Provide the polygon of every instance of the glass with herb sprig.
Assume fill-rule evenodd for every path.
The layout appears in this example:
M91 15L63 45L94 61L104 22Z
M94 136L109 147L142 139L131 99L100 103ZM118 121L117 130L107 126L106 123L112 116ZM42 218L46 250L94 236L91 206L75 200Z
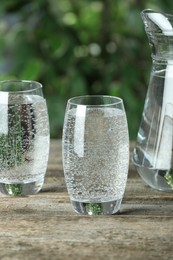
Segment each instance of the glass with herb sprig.
M0 81L0 192L6 195L17 196L25 196L34 194L40 191L44 182L48 159L49 149L49 124L46 101L43 96L42 86L39 82L23 80L7 80L5 81Z
M67 105L64 122L62 143L63 147L63 162L66 184L73 208L78 213L92 215L114 214L118 212L120 208L126 184L129 160L129 146L128 129L125 110L122 99L116 97L99 95L101 96L89 96L75 97L67 101Z

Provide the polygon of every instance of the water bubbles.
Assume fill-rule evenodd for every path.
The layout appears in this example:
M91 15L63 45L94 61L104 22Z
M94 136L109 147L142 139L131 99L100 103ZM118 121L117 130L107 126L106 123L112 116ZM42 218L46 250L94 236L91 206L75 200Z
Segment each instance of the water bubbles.
M15 97L10 97L9 102L11 103L7 104L5 108L7 112L5 121L1 121L2 125L7 123L7 129L2 134L0 131L0 182L3 183L22 183L31 182L39 179L43 179L46 169L48 157L49 147L49 129L48 120L47 109L45 101L42 97L38 96L29 96L15 95ZM0 111L2 106L0 105Z
M82 201L92 200L103 201L109 201L122 198L123 195L127 177L128 159L128 136L125 115L123 111L119 109L111 108L89 108L86 112L85 117L82 121L76 119L76 109L71 109L66 119L66 126L64 129L64 167L67 186L73 200ZM83 146L83 152L82 156L77 153L77 145L79 151ZM76 145L76 139L74 137L76 131L78 134L78 141ZM79 123L80 121L82 124L82 128ZM74 123L78 120L78 124Z

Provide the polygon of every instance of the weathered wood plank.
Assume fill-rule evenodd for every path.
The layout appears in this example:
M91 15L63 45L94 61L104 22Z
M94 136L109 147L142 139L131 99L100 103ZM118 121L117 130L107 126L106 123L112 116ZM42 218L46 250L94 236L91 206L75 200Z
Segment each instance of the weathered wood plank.
M147 259L168 260L172 259L173 250L172 243L173 209L173 193L163 193L156 191L145 185L131 164L124 198L119 214L111 216L100 216L94 217L77 215L72 209L65 185L62 165L61 144L61 140L53 140L51 143L51 148L48 168L44 185L42 190L38 195L20 198L11 198L3 196L0 197L0 259L8 260L9 259L50 259L91 260L120 259L126 260Z

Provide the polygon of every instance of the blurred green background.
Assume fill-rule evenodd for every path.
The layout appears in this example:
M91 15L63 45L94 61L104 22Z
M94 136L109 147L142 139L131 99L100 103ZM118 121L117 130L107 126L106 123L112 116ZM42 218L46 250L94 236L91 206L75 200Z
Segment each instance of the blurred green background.
M173 14L173 1L167 0L99 0L101 1L82 0L1 0L0 5L0 80L7 79L29 79L38 81L42 83L44 87L44 94L47 100L50 121L51 135L52 138L61 138L62 128L66 103L69 98L73 96L89 94L98 94L115 95L123 98L127 114L129 127L130 139L136 139L150 74L151 64L150 51L140 14L142 10L148 8L160 11L168 12Z

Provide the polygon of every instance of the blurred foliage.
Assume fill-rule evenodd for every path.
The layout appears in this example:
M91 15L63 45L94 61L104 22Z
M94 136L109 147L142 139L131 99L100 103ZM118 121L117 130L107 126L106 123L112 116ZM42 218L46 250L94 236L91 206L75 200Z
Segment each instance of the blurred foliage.
M138 129L149 79L151 65L150 52L140 13L143 9L148 8L168 12L173 9L173 1L165 0L102 0L98 1L90 0L36 0L1 0L0 11L0 79L29 79L39 81L44 85L44 94L47 100L50 120L51 132L51 137L61 137L62 126L67 99L73 96L89 94L99 94L114 95L123 97L128 118L130 137L135 140Z

